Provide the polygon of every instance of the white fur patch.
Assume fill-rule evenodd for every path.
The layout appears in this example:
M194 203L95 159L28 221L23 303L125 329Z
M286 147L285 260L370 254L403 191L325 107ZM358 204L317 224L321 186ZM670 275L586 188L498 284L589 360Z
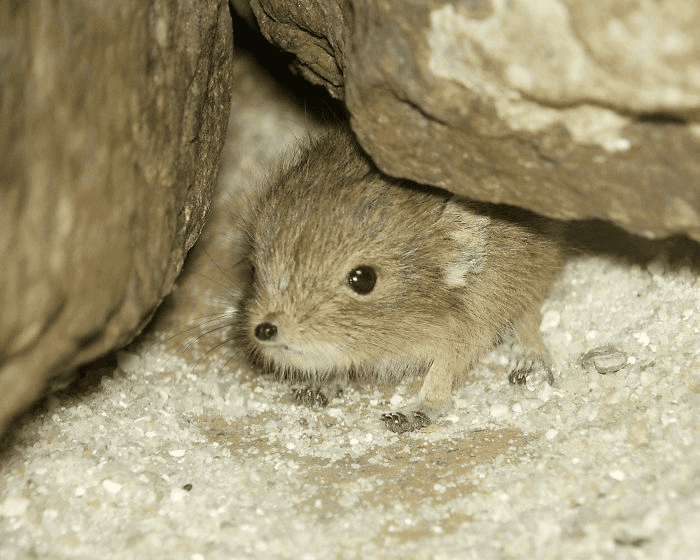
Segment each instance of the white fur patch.
M448 236L455 242L456 248L445 268L445 282L451 286L465 286L469 280L469 276L479 273L485 265L486 255L486 241L490 219L486 216L474 213L460 203L458 199L454 198L447 204L442 217L448 224L449 229Z
M286 342L278 345L258 345L261 353L282 367L294 367L306 372L321 371L350 367L352 364L344 350L331 343L300 343L292 344Z
M464 266L464 263L450 263L445 268L445 281L449 286L456 287L466 286L466 280L469 269Z

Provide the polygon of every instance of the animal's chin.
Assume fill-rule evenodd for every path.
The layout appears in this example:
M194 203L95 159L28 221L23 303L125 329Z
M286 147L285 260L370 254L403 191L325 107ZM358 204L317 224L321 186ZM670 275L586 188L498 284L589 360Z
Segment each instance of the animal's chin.
M284 343L270 345L258 346L258 353L274 370L289 371L295 371L303 375L313 377L350 368L345 356L334 356L329 353L321 351L297 348Z

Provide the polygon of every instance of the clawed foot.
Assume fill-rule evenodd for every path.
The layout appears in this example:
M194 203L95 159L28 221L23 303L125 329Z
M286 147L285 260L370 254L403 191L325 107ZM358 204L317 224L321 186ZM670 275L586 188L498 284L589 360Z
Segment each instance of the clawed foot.
M292 398L298 403L311 408L322 408L327 406L329 401L325 394L320 389L311 387L304 387L300 388L292 389Z
M511 384L528 384L528 386L536 386L545 381L551 385L554 383L554 378L549 364L542 358L531 358L518 360L510 371L508 377Z
M395 433L403 433L418 430L432 423L429 417L424 413L420 411L412 411L400 412L399 411L382 414L381 419L384 421L386 428Z
M338 383L331 383L327 385L318 386L310 385L296 388L292 390L291 394L296 403L312 408L322 408L327 406L330 401L342 394L345 385Z

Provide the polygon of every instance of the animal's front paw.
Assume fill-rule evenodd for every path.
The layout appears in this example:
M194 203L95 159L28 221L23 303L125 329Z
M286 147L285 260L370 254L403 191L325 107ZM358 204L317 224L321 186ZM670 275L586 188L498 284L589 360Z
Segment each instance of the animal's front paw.
M508 376L510 383L515 384L528 384L530 387L539 385L545 381L551 385L554 383L554 378L549 364L542 358L529 358L517 360L511 369Z
M309 386L298 388L292 390L292 398L298 403L311 408L317 407L320 408L326 407L329 401L326 395L318 388Z
M428 415L420 411L408 411L402 412L396 411L382 414L381 418L385 424L386 428L395 433L403 433L418 430L432 423Z

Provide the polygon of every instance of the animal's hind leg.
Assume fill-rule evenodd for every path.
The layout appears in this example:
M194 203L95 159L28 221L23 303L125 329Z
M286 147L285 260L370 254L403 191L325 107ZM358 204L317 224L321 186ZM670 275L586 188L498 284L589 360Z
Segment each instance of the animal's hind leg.
M551 369L551 360L540 333L541 313L539 307L525 313L516 323L514 327L517 338L524 350L524 356L515 362L508 375L509 381L514 384L524 384L529 380L531 381L541 376L551 385L555 382Z

